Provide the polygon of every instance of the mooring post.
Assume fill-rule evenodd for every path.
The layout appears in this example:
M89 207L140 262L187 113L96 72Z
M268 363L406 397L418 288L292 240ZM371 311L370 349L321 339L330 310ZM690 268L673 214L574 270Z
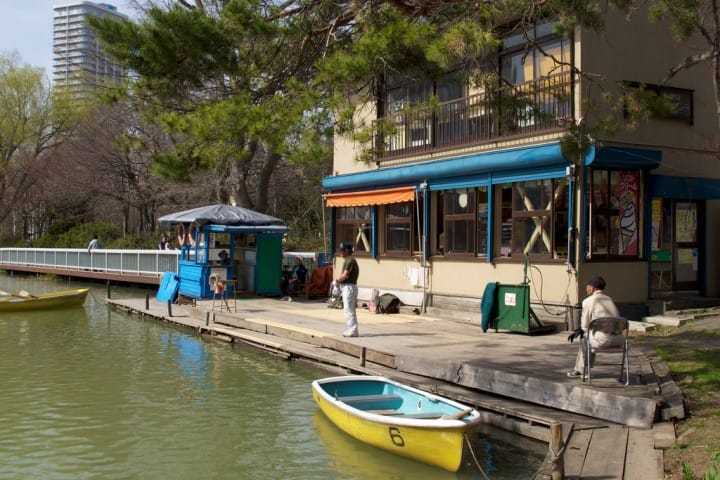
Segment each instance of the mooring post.
M361 349L360 356L360 366L363 367L365 366L366 362L366 347L362 347Z
M111 297L111 284L109 280L107 282L107 299L110 299Z
M172 303L171 300L168 300L167 303L168 312L168 316L170 317L174 316L172 314L172 306L171 308Z
M210 312L208 311L205 312L206 322L206 326L209 326L210 320Z
M553 422L550 427L550 452L552 467L552 471L551 476L552 480L564 480L564 460L563 456L564 452L563 435L563 430L562 423L557 422Z
M145 293L145 310L149 310L149 293Z

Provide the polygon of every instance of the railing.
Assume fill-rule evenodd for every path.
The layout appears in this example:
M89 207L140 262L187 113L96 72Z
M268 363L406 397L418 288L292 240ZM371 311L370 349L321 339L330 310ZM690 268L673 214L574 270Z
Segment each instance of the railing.
M525 136L560 129L562 122L572 117L572 94L571 75L565 72L500 90L491 94L479 94L430 106L415 108L411 107L390 115L376 122L376 160L381 161L452 148L479 145L506 137ZM381 121L384 127L379 127Z
M96 272L120 276L149 277L158 278L168 271L177 273L180 254L179 250L168 251L156 250L92 250L90 254L86 249L56 249L34 248L0 248L0 268L15 266L21 266L25 269L40 271L54 270L67 271L70 276L74 272Z

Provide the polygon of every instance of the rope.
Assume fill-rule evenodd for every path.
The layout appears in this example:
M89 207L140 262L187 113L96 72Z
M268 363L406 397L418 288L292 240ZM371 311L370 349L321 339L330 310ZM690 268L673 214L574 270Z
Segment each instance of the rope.
M475 464L483 476L485 480L490 480L490 479L481 466L472 448L471 443L467 434L466 432L464 435L465 442L466 440L467 445L472 457Z

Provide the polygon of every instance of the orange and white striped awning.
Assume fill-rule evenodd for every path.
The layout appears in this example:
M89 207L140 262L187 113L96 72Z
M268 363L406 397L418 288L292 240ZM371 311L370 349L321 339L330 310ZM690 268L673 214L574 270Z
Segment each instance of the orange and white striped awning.
M390 204L407 202L415 200L415 194L416 190L414 186L408 186L377 190L352 192L334 193L325 195L326 201L327 207L341 207L364 206Z

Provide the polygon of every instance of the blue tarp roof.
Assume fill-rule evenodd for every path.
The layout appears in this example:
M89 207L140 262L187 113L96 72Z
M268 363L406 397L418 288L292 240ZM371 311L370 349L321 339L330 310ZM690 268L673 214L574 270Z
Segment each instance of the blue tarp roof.
M284 221L278 218L248 209L231 205L219 204L215 204L184 211L163 216L159 219L160 225L167 226L194 223L201 226L208 225L212 225L232 227L241 227L252 226L256 227L279 226L284 227Z

